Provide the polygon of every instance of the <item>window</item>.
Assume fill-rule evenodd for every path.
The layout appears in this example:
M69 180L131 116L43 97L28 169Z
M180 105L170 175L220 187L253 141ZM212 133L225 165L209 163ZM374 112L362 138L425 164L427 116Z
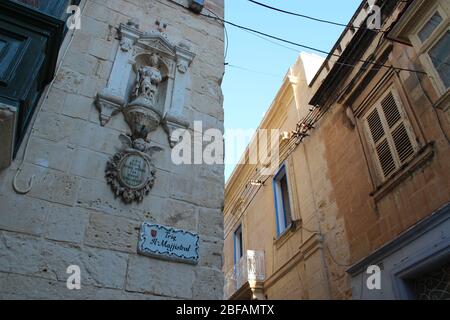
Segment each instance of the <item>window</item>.
M450 87L450 28L449 30L450 20L447 14L440 6L436 6L432 12L431 10L431 16L424 21L423 24L418 24L417 30L411 37L411 41L418 52L421 60L425 67L427 67L436 87L441 94L445 93Z
M416 152L416 146L409 123L395 92L392 88L378 101L368 113L365 119L366 127L373 153L377 163L382 180L386 180L414 156Z
M46 87L54 78L59 51L67 31L66 22L70 15L65 12L70 4L78 4L80 0L1 0L0 5L0 103L8 105L10 110L14 110L14 125L12 129L0 137L1 141L12 141L12 154L0 154L0 159L8 159L2 167L8 166L17 153L21 143L25 136L37 106L39 100Z
M432 49L428 53L430 57L434 67L439 75L446 89L450 88L450 30L447 31L440 39Z
M292 213L291 209L289 189L287 176L286 171L286 167L283 165L279 172L275 175L273 184L274 188L274 193L276 214L277 230L277 235L279 236L285 232L292 224Z
M235 265L237 265L242 258L244 254L243 241L243 239L242 226L239 226L235 232L234 237L234 249L235 253L234 258Z
M419 31L418 36L422 43L424 43L432 34L437 28L443 20L439 12L435 12L433 16L428 21L423 28Z
M80 1L62 0L13 0L25 5L33 8L43 13L54 16L59 18L63 18L67 7L71 4L76 4Z
M412 279L408 281L409 286L412 292L413 297L417 300L450 300L450 263L447 263L446 265L438 267L433 270Z

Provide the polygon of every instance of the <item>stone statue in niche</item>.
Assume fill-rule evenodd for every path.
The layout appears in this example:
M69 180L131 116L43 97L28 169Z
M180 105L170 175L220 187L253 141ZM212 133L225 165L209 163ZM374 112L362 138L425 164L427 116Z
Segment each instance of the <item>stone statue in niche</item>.
M156 104L156 99L158 91L159 86L163 79L162 75L159 69L159 65L160 57L156 53L152 53L149 60L149 66L143 66L138 69L137 74L137 78L136 85L134 90L133 97L136 99L133 103L135 105L138 99L144 99L147 101L143 104L153 108Z
M162 105L164 100L159 97L165 93L160 91L164 90L161 85L167 78L161 66L162 61L160 56L154 52L147 55L142 55L138 58L135 66L136 76L136 81L130 95L132 101L124 108L123 112L126 120L132 131L132 136L134 140L141 138L146 140L148 134L156 130L161 123L163 114Z
M167 24L156 21L156 28L147 32L139 31L139 22L130 20L127 24L121 24L119 30L120 47L118 46L116 56L107 87L98 93L96 105L100 113L101 123L104 127L115 114L122 113L131 131L129 135L120 137L124 147L108 161L106 172L106 178L116 196L121 198L125 203L140 202L151 189L155 181L155 170L151 160L151 155L160 150L150 147L149 135L160 127L168 134L170 147L173 148L179 140L171 136L174 130L189 127L189 123L183 116L185 90L188 84L188 69L195 55L186 44L180 43L176 45L171 42L166 33Z

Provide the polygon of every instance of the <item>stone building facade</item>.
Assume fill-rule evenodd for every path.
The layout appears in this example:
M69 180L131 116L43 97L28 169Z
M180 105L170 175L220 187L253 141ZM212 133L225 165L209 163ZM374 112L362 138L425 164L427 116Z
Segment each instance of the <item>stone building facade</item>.
M223 24L204 15L224 16L224 0L202 1L178 0L83 0L79 2L61 1L1 1L2 13L0 17L0 45L7 41L2 33L7 23L24 15L33 16L38 26L54 31L39 34L44 50L35 52L43 53L45 79L39 77L28 80L31 87L40 80L34 100L13 96L18 90L2 91L0 119L2 146L8 147L12 163L6 156L2 158L0 180L0 299L221 299L223 295L223 277L222 270L224 177L222 164L173 164L172 153L180 139L173 133L180 128L194 136L194 121L201 121L203 130L216 129L223 133L223 102L221 83L224 72L224 39ZM144 247L137 248L143 236L143 223L169 228L197 238L196 259L191 263L182 258L176 261L141 254ZM70 266L80 267L81 289L68 290L67 281L71 275ZM14 89L13 77L22 72L26 62L19 60L8 89ZM58 17L44 5L64 3ZM68 8L69 18L61 15L71 3L79 6ZM35 35L23 35L18 31L16 38L27 37L34 40ZM29 109L29 121L24 121L24 108ZM13 99L26 102L14 106ZM7 61L2 60L2 76ZM51 56L54 47L61 48Z
M380 11L381 31L365 27L371 12L363 2L350 22L355 28L347 28L311 81L304 80L307 68L302 57L288 74L273 104L259 128L279 128L279 159L272 174L261 175L264 165L239 165L226 185L225 198L225 251L226 297L233 299L247 298L270 299L448 299L450 236L449 232L450 206L450 152L449 83L448 79L450 10L448 1L414 1L402 3L395 1L376 1ZM251 143L243 160L252 149Z

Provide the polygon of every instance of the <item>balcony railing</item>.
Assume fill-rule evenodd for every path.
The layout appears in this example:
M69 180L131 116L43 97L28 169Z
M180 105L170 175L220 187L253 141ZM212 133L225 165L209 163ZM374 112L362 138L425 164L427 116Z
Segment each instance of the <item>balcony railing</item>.
M265 279L265 265L264 252L258 251L248 250L246 253L235 266L234 269L229 272L225 275L225 298L228 299L248 282L263 282Z

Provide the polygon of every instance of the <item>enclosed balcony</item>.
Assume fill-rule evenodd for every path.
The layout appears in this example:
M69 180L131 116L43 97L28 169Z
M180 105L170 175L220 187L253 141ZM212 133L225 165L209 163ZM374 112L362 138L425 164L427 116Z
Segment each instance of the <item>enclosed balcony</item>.
M21 143L24 138L40 99L47 85L54 79L59 52L68 28L65 22L69 19L72 6L78 4L80 0L0 0L0 140L2 147L0 154L0 170L9 167L19 149Z
M264 290L265 272L265 263L264 252L258 251L248 250L242 258L238 261L233 269L225 275L225 290L224 294L226 299L231 300L265 300Z

